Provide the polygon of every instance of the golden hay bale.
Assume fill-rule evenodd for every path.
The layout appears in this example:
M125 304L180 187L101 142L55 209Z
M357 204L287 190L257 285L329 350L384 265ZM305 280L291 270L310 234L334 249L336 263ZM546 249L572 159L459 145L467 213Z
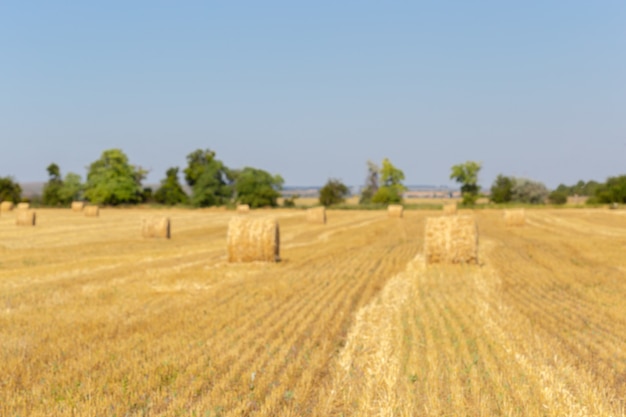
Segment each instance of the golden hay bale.
M237 216L231 219L228 226L227 241L228 262L251 262L255 261L276 262L280 260L279 255L279 226L277 220L273 218L252 218Z
M0 211L5 212L12 211L14 207L14 206L13 202L9 201L2 201L4 202L0 203Z
M250 209L250 206L247 204L239 204L236 209L237 213L249 213Z
M455 216L453 217L444 216L427 218L426 222L425 233L424 252L427 263L478 263L478 234L476 222L472 216Z
M142 236L146 238L161 238L170 239L170 235L171 227L170 219L166 217L159 217L157 218L144 218L142 221Z
M457 214L457 205L455 204L444 204L443 206L443 210L444 214L449 215L453 215Z
M30 204L26 202L22 202L17 204L17 209L20 210L26 210L30 209Z
M16 211L16 225L21 226L34 226L36 222L36 214L34 210L27 209L24 209Z
M306 213L307 217L307 221L311 223L318 223L325 224L327 219L326 216L326 208L322 206L323 207L316 207L308 209L307 209Z
M71 205L71 210L74 212L79 212L83 211L84 207L85 207L85 203L81 201L73 201Z
M404 209L402 205L389 205L388 208L388 217L398 218L402 218L403 216L403 211Z
M504 219L506 227L519 227L525 225L525 213L524 209L517 209L513 210L504 210Z
M84 211L86 217L99 217L99 207L94 205L92 206L85 206L83 211Z

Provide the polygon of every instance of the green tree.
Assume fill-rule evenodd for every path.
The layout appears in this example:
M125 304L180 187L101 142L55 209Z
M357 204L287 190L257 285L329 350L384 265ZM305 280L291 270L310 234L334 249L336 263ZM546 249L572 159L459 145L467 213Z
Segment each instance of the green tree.
M599 186L596 192L596 200L600 203L622 203L622 204L626 203L626 175L622 175L615 177L609 177L605 184Z
M497 177L491 187L491 194L490 198L492 202L497 203L507 203L512 200L514 183L514 179L511 177L504 176L500 174Z
M549 192L547 188L543 183L523 178L515 178L514 181L512 200L516 202L531 204L544 204L549 195Z
M450 178L461 184L462 202L465 205L474 205L479 195L480 187L478 184L478 173L482 167L481 163L473 161L468 161L464 163L455 165L451 169L451 173Z
M562 205L567 204L568 194L566 191L556 189L551 192L548 196L549 201L553 204Z
M51 163L47 168L48 173L49 177L48 182L44 185L42 197L42 204L49 206L61 206L65 204L60 197L59 193L63 185L63 183L59 166L55 163Z
M333 205L343 203L350 193L349 189L344 183L337 179L330 178L327 182L319 191L319 201L322 205L327 207Z
M365 184L361 191L361 195L359 200L359 204L367 204L371 203L373 197L379 189L379 173L380 169L375 163L371 161L367 161L367 175L366 179Z
M373 203L387 204L398 203L402 202L402 196L406 188L402 183L405 178L403 171L395 167L387 157L382 161L382 165L380 171L380 177L381 185L372 198Z
M21 187L19 183L15 182L13 178L9 176L5 177L0 177L0 201L10 201L16 204L21 201L21 195L22 191Z
M111 149L103 152L100 158L92 163L89 167L85 189L85 197L91 202L95 204L105 204L109 205L128 204L135 204L141 202L143 191L141 183L147 172L139 167L134 166L129 163L128 158L121 149Z
M188 166L184 169L186 183L192 188L191 204L198 207L202 207L226 204L231 200L233 190L232 186L233 178L232 172L220 161L215 158L216 153L208 149L204 150L199 149L187 155Z
M252 208L269 206L274 207L278 205L277 201L280 195L284 181L280 175L272 175L264 170L248 167L246 167L241 170L231 174L234 179L234 188L236 197L236 201L242 204L247 204Z
M64 205L69 205L73 201L77 201L82 200L83 196L84 185L82 184L82 180L80 175L72 172L66 174L58 193L60 199Z
M158 203L168 205L174 205L186 202L188 198L181 185L178 178L179 170L178 166L167 169L165 179L162 180L160 186L154 194L154 200Z

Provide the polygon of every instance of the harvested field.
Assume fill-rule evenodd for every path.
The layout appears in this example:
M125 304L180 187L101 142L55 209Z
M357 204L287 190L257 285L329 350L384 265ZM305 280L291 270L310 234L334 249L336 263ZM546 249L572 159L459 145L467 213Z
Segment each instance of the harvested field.
M615 210L526 210L525 228L506 228L500 210L475 212L480 234L479 265L426 264L423 256L425 220L442 212L405 211L403 222L392 221L376 211L331 211L333 222L324 228L303 222L301 210L254 210L246 218L275 216L280 222L282 263L228 264L225 238L232 211L110 209L97 221L62 210L42 210L36 228L15 228L13 215L0 218L0 415L143 415L376 416L380 415L625 416L626 402L626 215ZM176 225L176 240L144 239L136 232L142 217L169 217Z
M326 212L326 207L316 207L307 209L306 213L307 221L313 223L326 224L327 219Z

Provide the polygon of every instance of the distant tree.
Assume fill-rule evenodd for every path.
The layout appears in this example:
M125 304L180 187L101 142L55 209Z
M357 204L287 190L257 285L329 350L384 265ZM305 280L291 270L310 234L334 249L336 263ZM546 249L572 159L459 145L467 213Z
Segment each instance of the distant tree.
M64 205L68 205L73 201L78 201L83 199L83 194L84 186L80 175L75 173L70 172L67 173L59 190L58 194L60 199Z
M379 189L379 173L380 169L375 163L371 161L367 161L367 175L366 179L365 184L361 191L361 195L359 200L359 204L367 204L371 203L373 197Z
M42 197L42 204L48 206L61 206L66 203L62 200L59 193L62 188L63 183L59 166L55 163L51 163L47 168L48 173L49 177L48 181L44 185Z
M233 173L234 181L234 188L237 202L248 205L253 208L269 206L276 207L284 181L280 175L272 175L264 170L248 167L246 167L241 170Z
M523 178L515 178L513 190L512 201L530 204L544 204L549 195L549 192L547 188L543 183Z
M462 202L465 205L474 205L479 195L480 187L478 184L478 174L482 166L480 163L473 161L468 161L464 163L455 165L451 168L451 173L450 178L461 184Z
M514 178L505 176L500 174L497 177L491 187L491 193L490 200L495 203L507 203L512 200L514 183Z
M192 188L191 204L198 207L202 207L227 204L230 200L233 192L233 176L231 171L220 161L215 158L216 153L208 149L204 150L199 149L187 155L188 166L184 169L186 183Z
M153 198L158 203L168 205L174 205L187 202L188 198L181 185L178 178L179 170L178 166L167 169L165 179L162 180L160 186L154 194Z
M605 184L599 186L596 192L596 198L597 202L606 204L615 203L626 203L626 175L622 175L615 177L609 177Z
M566 191L556 189L551 192L548 196L548 200L553 204L559 205L563 205L567 203L568 195Z
M288 208L295 207L297 203L294 201L300 197L299 194L294 194L292 195L284 198L283 201L283 206Z
M327 182L319 191L319 201L322 205L327 207L329 206L343 203L350 194L350 190L345 184L338 179L330 178Z
M103 152L100 158L92 163L89 167L87 177L87 182L85 188L85 196L91 203L112 205L125 204L135 204L141 202L143 198L143 190L141 184L147 172L139 167L134 166L129 163L128 158L121 149L111 149Z
M10 201L16 204L21 201L21 195L22 191L21 187L19 183L15 182L13 178L9 176L5 177L0 177L0 201Z
M405 178L403 171L395 167L388 158L385 158L382 163L380 174L381 185L372 198L373 203L387 204L398 203L402 201L402 196L406 188L402 183Z

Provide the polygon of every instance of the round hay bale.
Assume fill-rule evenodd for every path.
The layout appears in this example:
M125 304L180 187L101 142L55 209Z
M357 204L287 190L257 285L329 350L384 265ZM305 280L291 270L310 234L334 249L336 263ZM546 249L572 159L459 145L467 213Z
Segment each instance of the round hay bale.
M504 210L504 219L506 227L521 227L525 225L525 213L524 209L517 209L513 210Z
M19 210L26 210L30 209L30 204L27 202L20 202L22 203L18 203L17 208Z
M280 260L279 253L279 226L277 220L273 218L250 218L237 216L231 219L228 226L227 241L228 262L251 262L255 261L276 262Z
M36 214L34 210L26 209L16 210L16 225L21 226L35 226L36 222Z
M13 202L9 201L2 201L4 202L0 203L0 211L4 212L8 212L13 210L14 209L14 205Z
M99 207L95 205L84 206L84 213L86 217L99 217Z
M389 205L387 210L388 212L388 217L395 218L402 218L404 209L402 205Z
M160 217L156 218L146 218L142 219L142 236L145 238L161 238L170 239L171 226L170 219L166 217Z
M71 210L74 212L82 212L85 206L85 202L79 201L73 201L71 205Z
M444 204L443 209L444 214L449 215L456 215L457 213L457 204L455 203L453 204Z
M478 263L478 232L476 222L472 216L443 216L427 218L426 222L425 233L424 252L427 263L463 263L474 264Z
M326 224L327 219L326 214L326 208L323 206L317 207L307 209L306 213L307 217L307 221L311 223L315 223Z
M241 214L245 214L250 212L250 206L247 204L239 204L236 209L237 213Z

